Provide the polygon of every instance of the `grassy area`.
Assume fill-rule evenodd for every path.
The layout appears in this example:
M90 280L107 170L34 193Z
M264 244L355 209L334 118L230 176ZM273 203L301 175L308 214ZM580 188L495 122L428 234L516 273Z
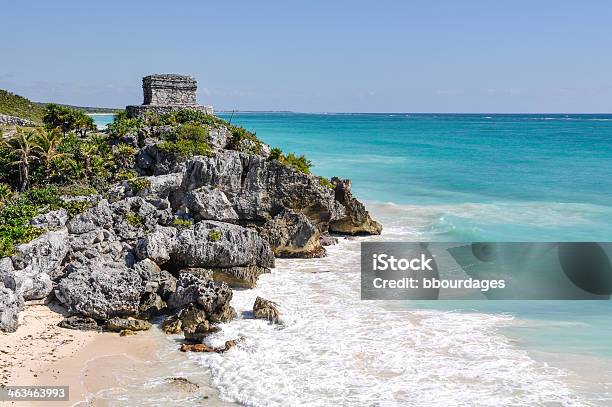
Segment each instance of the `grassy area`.
M30 120L36 123L42 123L42 119L44 114L44 108L38 104L33 102L28 99L4 90L0 90L0 114L14 116Z

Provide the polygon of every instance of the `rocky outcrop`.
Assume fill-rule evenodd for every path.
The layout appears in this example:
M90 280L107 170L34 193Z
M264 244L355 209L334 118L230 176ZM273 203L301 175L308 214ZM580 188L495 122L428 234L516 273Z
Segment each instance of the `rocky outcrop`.
M89 331L89 330L98 331L100 330L96 320L92 318L88 317L84 317L79 315L73 315L66 318L59 323L58 326L64 328L69 329Z
M0 115L0 125L9 126L33 126L34 124L32 121L18 117L9 115L1 114Z
M173 309L178 310L175 314L165 319L162 326L165 333L176 334L183 332L186 341L199 342L205 337L220 330L213 324L219 322L227 322L236 317L236 312L230 305L233 291L224 283L216 283L212 279L185 272L180 272L176 291L169 297L168 304Z
M274 160L267 160L260 156L233 151L222 151L211 157L195 157L186 164L185 174L181 188L184 191L191 191L203 187L210 187L223 191L240 220L265 222L286 208L300 212L307 216L311 222L321 230L326 230L330 221L343 218L345 215L343 206L334 200L334 195L330 189L321 185L316 177L297 171Z
M67 200L87 199L92 207L73 217L62 209L37 216L30 221L30 225L46 229L46 233L28 243L18 245L12 258L0 259L0 329L12 329L24 300L50 298L52 293L73 315L62 322L63 326L74 329L98 329L102 326L115 331L132 333L149 324L145 320L160 314L170 314L163 323L164 331L184 334L186 341L197 342L219 329L218 323L230 321L237 315L231 306L232 288L253 288L261 274L274 267L275 257L320 257L326 254L323 246L335 243L330 233L352 234L379 234L382 227L371 218L364 206L352 196L350 181L333 179L333 188L314 175L303 173L274 159L267 147L248 134L206 118L212 155L182 158L158 148L160 141L176 131L176 125L145 126L121 137L139 150L134 170L142 176L117 183L102 197L63 197ZM258 297L253 309L254 316L278 323L280 316L277 304ZM166 108L153 102L152 108Z
M152 325L150 322L144 320L132 318L123 318L115 317L108 320L105 325L105 328L110 331L119 332L126 330L133 331L142 331L150 329Z
M325 254L325 250L322 246L320 240L320 234L318 230L309 220L306 216L292 210L286 209L264 224L260 231L261 236L268 241L274 253L278 257L297 257L304 258L323 257Z
M6 287L0 281L0 331L7 332L13 332L17 330L18 324L18 315L21 308L21 302L16 293L12 290Z
M203 221L198 223L192 228L180 231L177 235L176 242L171 257L173 264L182 267L201 267L224 268L253 265L263 267L274 267L274 256L267 242L260 237L255 230L235 225L220 222L208 221Z
M58 210L39 215L30 220L30 225L41 228L50 230L55 229L59 229L64 227L69 218L68 214L66 210L62 208Z
M28 243L18 245L15 250L16 254L12 256L13 265L16 270L22 270L29 267L33 273L49 273L60 266L65 257L68 252L68 247L67 243L68 233L66 229L46 233Z
M142 278L133 269L129 269L124 263L114 262L101 263L99 258L74 261L67 266L70 269L65 277L60 280L55 291L56 298L72 312L97 319L106 320L116 316L129 316L138 315L140 300L144 292Z
M41 272L34 272L31 265L22 270L15 270L8 272L3 272L0 276L4 286L14 291L18 297L24 300L33 300L42 299L48 296L53 289L52 282L48 274Z
M230 304L232 296L232 290L224 283L216 283L211 279L206 280L188 273L181 273L177 281L177 288L175 292L171 294L168 304L171 309L179 310L191 304L196 304L198 308L204 311L205 319L214 322L226 322L234 318L236 314Z
M239 217L225 193L218 189L206 186L190 191L184 194L182 201L182 208L186 214L190 215L195 221L206 220L214 220L228 222L234 222L239 220Z
M253 307L253 317L260 319L265 319L273 323L280 323L280 312L278 308L278 304L274 302L264 299L258 296L255 301Z
M329 231L333 233L337 233L353 235L375 235L380 234L382 230L382 226L371 218L364 205L352 196L351 189L351 184L350 180L341 180L337 178L332 178L332 183L334 186L335 199L346 208L346 216L339 219L332 220L329 225Z

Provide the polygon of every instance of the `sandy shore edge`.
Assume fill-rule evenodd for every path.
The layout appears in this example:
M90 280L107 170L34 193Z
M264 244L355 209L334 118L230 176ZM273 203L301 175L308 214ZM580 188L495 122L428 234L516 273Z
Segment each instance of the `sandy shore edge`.
M64 402L52 402L52 406L107 406L107 401L96 395L103 390L114 389L122 390L116 372L139 372L157 361L160 347L159 332L142 332L133 336L120 337L117 333L82 331L61 328L56 325L65 317L62 309L52 305L26 305L20 316L20 325L16 333L0 334L0 364L2 371L2 384L9 385L69 386L70 401ZM38 406L45 405L45 402L29 402L21 401L5 405L25 406L29 405Z

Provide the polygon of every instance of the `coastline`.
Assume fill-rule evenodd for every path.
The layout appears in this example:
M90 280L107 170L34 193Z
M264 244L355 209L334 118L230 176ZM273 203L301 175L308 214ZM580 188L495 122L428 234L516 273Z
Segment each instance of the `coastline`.
M121 337L116 333L72 330L58 327L57 323L63 319L62 309L54 305L27 305L20 315L20 326L17 332L0 335L0 363L3 367L2 382L7 385L32 386L69 386L70 401L53 402L53 406L109 406L115 395L128 390L130 383L121 376L137 377L145 381L166 376L170 390L180 393L194 393L194 398L200 395L207 400L208 405L217 406L225 405L210 386L206 374L196 380L173 375L174 372L161 372L162 359L168 351L173 352L175 358L187 360L187 356L179 351L176 339L171 337L166 338L172 348L164 350L164 333L155 325L151 330L131 336ZM6 403L17 406L41 405L37 402L21 402Z

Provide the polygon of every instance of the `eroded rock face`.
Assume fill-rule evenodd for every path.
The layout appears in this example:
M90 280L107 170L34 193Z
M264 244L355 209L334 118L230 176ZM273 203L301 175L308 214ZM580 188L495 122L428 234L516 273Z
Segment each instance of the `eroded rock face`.
M183 196L182 202L186 213L193 217L196 221L205 220L215 220L227 222L231 222L239 220L239 216L233 208L231 203L225 194L219 189L205 186L188 192Z
M5 287L0 281L0 330L4 332L13 332L17 330L18 324L18 315L21 308L21 304L17 294L12 290Z
M72 312L98 319L105 320L117 316L129 316L138 315L140 299L144 291L142 280L138 273L128 267L123 263L101 263L99 258L90 260L74 261L67 266L69 270L66 276L60 279L55 292L56 298Z
M212 279L217 282L223 282L234 288L254 288L260 275L269 272L269 268L253 265L252 266L221 268L216 268L210 269Z
M20 270L31 268L31 273L49 273L60 266L68 251L68 246L66 243L68 236L67 230L61 230L48 232L29 242L24 244L17 245L15 249L16 253L12 258L13 264L15 269Z
M260 156L247 154L235 151L222 151L211 157L195 157L186 164L185 173L181 190L190 191L204 186L216 188L223 192L232 205L239 218L244 221L266 221L286 208L293 209L306 215L312 223L323 230L331 220L340 219L344 216L344 208L335 200L332 191L321 185L316 177L296 171L275 161L270 161Z
M197 304L198 308L204 311L206 319L213 322L226 322L234 318L236 314L230 304L232 296L232 290L224 283L216 283L212 280L206 280L187 273L180 273L177 283L177 290L169 297L168 304L170 308L179 310L191 304Z
M152 325L147 321L139 319L131 318L123 318L115 317L110 319L106 322L105 327L108 330L116 332L120 332L124 330L135 331L142 331L150 329Z
M288 209L283 211L273 218L264 224L260 231L261 236L268 241L274 253L278 257L297 257L304 258L323 257L325 253L320 241L320 234L318 230L309 220L305 215Z
M255 318L261 319L265 319L273 323L280 323L280 312L276 303L262 298L258 296L255 301L253 307L253 314Z
M333 233L339 233L353 235L358 235L362 234L371 235L379 235L382 231L382 226L371 218L364 205L352 196L351 189L351 184L350 180L341 180L337 178L332 178L332 183L335 187L335 199L346 208L346 216L340 219L332 220L329 225L329 231Z
M17 295L25 300L34 300L46 298L50 294L53 289L51 278L45 272L34 272L32 266L28 266L25 270L16 270L9 272L5 272L1 274L1 280L6 287L14 291Z
M169 261L171 254L175 252L178 242L176 238L178 231L172 227L167 227L157 226L153 232L139 239L136 244L135 248L135 252L139 259L143 259L147 258L160 265L161 265Z
M95 319L89 317L85 317L78 315L74 315L66 318L57 325L61 328L89 331L87 330L99 331L100 329Z
M180 231L176 237L177 242L171 257L174 264L181 267L198 267L227 268L254 265L262 267L274 267L274 257L268 243L264 240L252 229L226 223L210 221L203 221L198 223L192 228Z
M63 228L68 220L68 214L65 209L61 208L61 209L37 216L31 219L29 223L33 226L50 230Z

